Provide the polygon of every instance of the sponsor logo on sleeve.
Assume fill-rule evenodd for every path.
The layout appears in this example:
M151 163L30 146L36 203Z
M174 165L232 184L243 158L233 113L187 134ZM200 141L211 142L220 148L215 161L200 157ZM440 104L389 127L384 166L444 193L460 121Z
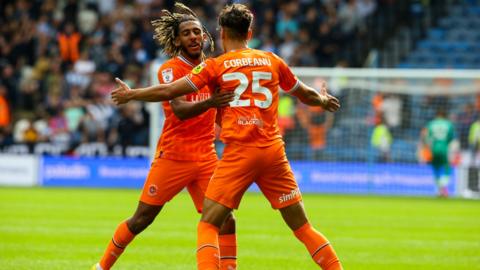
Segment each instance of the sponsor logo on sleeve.
M165 83L169 83L173 81L173 70L172 68L168 68L162 71L162 77Z
M192 71L193 74L199 74L206 66L206 64L207 63L203 62L201 63L195 67Z

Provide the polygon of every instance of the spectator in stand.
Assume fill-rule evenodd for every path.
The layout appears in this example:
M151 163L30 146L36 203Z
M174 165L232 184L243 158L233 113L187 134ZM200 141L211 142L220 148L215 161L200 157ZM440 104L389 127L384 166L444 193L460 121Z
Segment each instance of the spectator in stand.
M159 17L161 9L168 8L169 1L126 1L104 0L100 1L50 0L46 1L6 0L0 2L0 82L7 89L6 99L10 105L12 118L9 132L0 136L12 139L11 131L16 124L25 130L28 119L33 119L41 141L49 138L48 117L46 112L65 111L70 143L80 140L82 133L85 141L105 140L112 126L107 122L118 112L108 109L108 104L98 105L96 92L105 97L114 86L112 74L117 77L128 78L134 87L145 85L149 78L149 69L159 49L152 40L153 33L148 21ZM332 66L336 63L343 48L341 44L347 41L338 34L342 25L338 23L337 14L345 0L299 1L267 1L247 0L255 14L255 23L258 29L251 46L280 54L293 64L303 66ZM211 32L215 32L217 11L228 1L198 0L190 4ZM372 11L372 0L356 0L360 18ZM319 26L324 33L318 37ZM104 135L98 135L102 128ZM214 53L221 53L219 48Z
M81 39L81 35L76 31L75 26L72 22L67 22L64 27L64 31L59 33L57 38L59 46L60 54L64 62L71 63L75 63L79 59L80 55L80 51L79 47Z
M14 69L12 65L8 64L8 62L3 62L1 66L1 75L0 79L7 92L6 97L9 102L12 109L23 105L24 103L21 96L19 86L19 80L20 74Z
M6 129L10 126L11 122L11 117L10 106L8 102L7 93L6 87L4 85L0 84L0 129Z
M7 97L7 91L4 85L0 84L0 145L2 146L7 145L12 143L11 130L11 114L9 105Z
M338 16L339 22L342 26L341 27L342 33L347 36L348 36L352 35L355 29L358 25L360 21L360 15L358 11L357 6L356 0L347 0L346 2L342 3L338 12Z
M148 134L144 128L144 122L145 120L141 110L141 105L138 103L134 103L123 106L120 110L120 117L118 120L117 125L115 129L118 137L118 142L124 149L130 145L138 145L142 143L142 142Z
M287 63L291 63L294 57L294 55L298 46L298 44L297 40L294 35L294 34L287 30L284 34L284 40L280 46L279 47L279 56L284 59Z
M105 132L101 127L100 123L96 122L92 114L87 109L85 113L83 116L80 121L78 129L79 129L81 136L81 143L98 142L104 142L105 140Z
M49 138L51 142L55 143L59 143L70 144L70 134L68 129L68 125L67 121L65 117L63 108L60 105L56 110L52 110L48 124L50 132L50 136Z
M318 46L316 48L316 54L319 65L323 67L330 67L334 65L334 55L338 50L338 45L336 41L330 25L328 22L324 22L318 26L318 33L313 34L317 37Z
M298 3L293 2L286 2L281 4L280 11L278 15L276 26L276 33L280 38L284 38L287 32L294 36L298 33L299 29L299 24L295 17L296 14L298 14Z
M39 136L40 138L39 132L36 130L32 121L29 121L28 124L27 128L23 131L23 143L24 141L27 145L29 149L29 152L32 153L34 152L34 148L35 144L39 141Z

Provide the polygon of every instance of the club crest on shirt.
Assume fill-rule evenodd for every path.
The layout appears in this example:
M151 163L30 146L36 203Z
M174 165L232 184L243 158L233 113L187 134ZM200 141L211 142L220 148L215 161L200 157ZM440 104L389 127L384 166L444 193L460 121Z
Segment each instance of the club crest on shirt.
M172 68L168 68L164 70L162 70L162 77L165 83L169 83L173 81L173 70Z
M204 62L201 63L194 68L193 67L192 73L194 74L198 74L206 67L206 63Z

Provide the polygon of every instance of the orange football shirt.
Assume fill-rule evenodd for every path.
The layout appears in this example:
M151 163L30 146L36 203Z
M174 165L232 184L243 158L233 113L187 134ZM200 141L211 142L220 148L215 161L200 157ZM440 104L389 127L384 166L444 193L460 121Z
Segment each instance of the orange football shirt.
M193 69L187 78L190 84L197 89L202 89L207 86L211 89L220 89L220 91L231 91L236 93L234 101L230 102L230 107L223 108L221 112L222 118L222 125L221 138L223 142L248 146L263 147L271 145L282 139L278 125L278 101L280 88L287 92L293 91L299 86L299 81L284 61L273 53L247 48L226 53L216 58L208 59Z
M155 157L161 157L174 160L184 160L193 161L206 160L216 158L216 154L214 146L216 109L212 108L198 116L188 119L182 121L176 117L169 102L163 102L163 106L165 118L162 134L158 141L156 153ZM158 71L158 78L160 83L169 83L181 78L190 73L194 65L181 55L169 60L162 65ZM199 102L210 98L210 92L207 86L201 87L199 91L185 96L187 101L192 102Z

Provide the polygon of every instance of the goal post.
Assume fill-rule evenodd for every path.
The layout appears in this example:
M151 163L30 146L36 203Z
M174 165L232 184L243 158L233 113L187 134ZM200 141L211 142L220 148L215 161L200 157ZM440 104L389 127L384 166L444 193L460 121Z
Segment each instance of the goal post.
M393 194L403 194L402 183L406 183L419 193L407 194L433 195L435 190L433 184L433 173L427 164L428 147L422 141L422 131L439 110L445 111L448 119L452 121L455 128L455 140L449 145L449 160L454 168L449 189L454 194L465 197L479 197L479 168L480 163L479 148L480 140L473 145L468 138L473 123L480 120L480 71L476 70L389 69L359 69L293 68L294 73L304 82L316 88L320 87L323 80L326 81L330 92L341 100L342 108L334 114L316 111L296 103L291 117L296 123L287 127L284 135L290 159L308 160L317 162L317 166L325 166L325 162L333 162L331 179L343 180L353 187L356 179L368 179L367 192ZM324 177L320 176L319 184L329 184L329 170L323 169ZM333 170L344 170L349 173L341 174ZM374 187L368 191L368 186ZM428 189L428 182L432 183Z

